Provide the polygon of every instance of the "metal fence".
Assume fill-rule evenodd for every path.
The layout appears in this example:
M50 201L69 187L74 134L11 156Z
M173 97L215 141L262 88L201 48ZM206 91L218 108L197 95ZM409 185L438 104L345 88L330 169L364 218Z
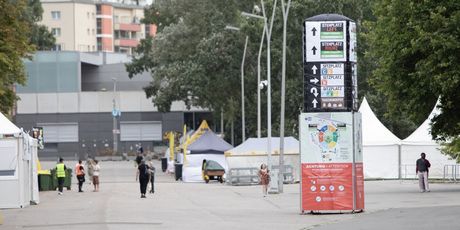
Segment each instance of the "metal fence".
M443 181L445 182L446 180L457 183L457 178L459 178L460 180L460 165L458 164L454 164L456 165L444 165L443 172Z
M259 168L255 167L242 167L240 168L234 168L230 169L228 175L227 179L227 183L231 185L250 185L259 184L260 180L258 174ZM284 184L290 183L294 183L294 173L293 175L294 168L290 165L284 165ZM276 173L280 170L278 165L273 165L272 172Z

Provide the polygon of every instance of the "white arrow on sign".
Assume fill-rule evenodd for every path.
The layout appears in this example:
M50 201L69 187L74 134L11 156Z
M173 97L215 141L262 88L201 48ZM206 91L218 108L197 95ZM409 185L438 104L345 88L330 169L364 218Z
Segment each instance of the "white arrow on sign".
M315 95L316 98L318 95L317 88L313 87L312 87L310 91L311 93Z
M312 68L313 74L317 74L316 73L317 68L315 64Z
M319 82L320 81L316 78L312 78L314 79L310 79L310 83L314 83L315 84Z
M317 102L318 103L316 99L313 99L312 103L314 108L318 107L317 106Z

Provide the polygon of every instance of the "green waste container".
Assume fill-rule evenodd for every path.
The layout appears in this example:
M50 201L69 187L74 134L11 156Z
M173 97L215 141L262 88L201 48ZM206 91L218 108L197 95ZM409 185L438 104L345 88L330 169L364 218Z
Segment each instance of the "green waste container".
M38 175L39 189L41 191L45 191L52 190L53 186L52 185L52 176L48 174L40 174Z
M69 189L70 191L71 187L72 169L68 168L67 167L66 174L63 187L67 188L68 191ZM57 178L56 174L56 170L55 168L50 170L53 180L52 190L56 190L58 186Z

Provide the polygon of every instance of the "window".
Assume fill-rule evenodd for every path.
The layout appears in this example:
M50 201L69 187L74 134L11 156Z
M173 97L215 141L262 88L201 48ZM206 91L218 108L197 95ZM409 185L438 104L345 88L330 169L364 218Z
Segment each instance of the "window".
M87 32L87 34L90 35L90 29L88 27Z
M93 27L92 31L92 35L95 35L95 29Z
M52 31L52 33L55 37L59 37L61 34L61 29L59 28L52 28L51 33Z
M56 123L52 124L48 123L49 124L40 124L43 128L44 142L47 143L72 142L78 142L78 124L76 123Z
M162 126L161 122L149 121L145 121L141 122L120 122L120 137L121 141L154 141L152 140L161 141L162 139Z
M53 48L52 46L52 50L55 51L61 51L62 49L62 48L61 44L55 44Z
M51 15L53 20L60 20L61 16L61 12L59 11L51 11Z

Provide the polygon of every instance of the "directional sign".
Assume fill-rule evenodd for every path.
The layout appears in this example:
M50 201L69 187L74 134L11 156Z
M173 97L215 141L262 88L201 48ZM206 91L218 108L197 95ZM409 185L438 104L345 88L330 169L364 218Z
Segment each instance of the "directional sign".
M346 61L347 52L346 45L346 21L305 21L305 59L307 62L330 61Z

